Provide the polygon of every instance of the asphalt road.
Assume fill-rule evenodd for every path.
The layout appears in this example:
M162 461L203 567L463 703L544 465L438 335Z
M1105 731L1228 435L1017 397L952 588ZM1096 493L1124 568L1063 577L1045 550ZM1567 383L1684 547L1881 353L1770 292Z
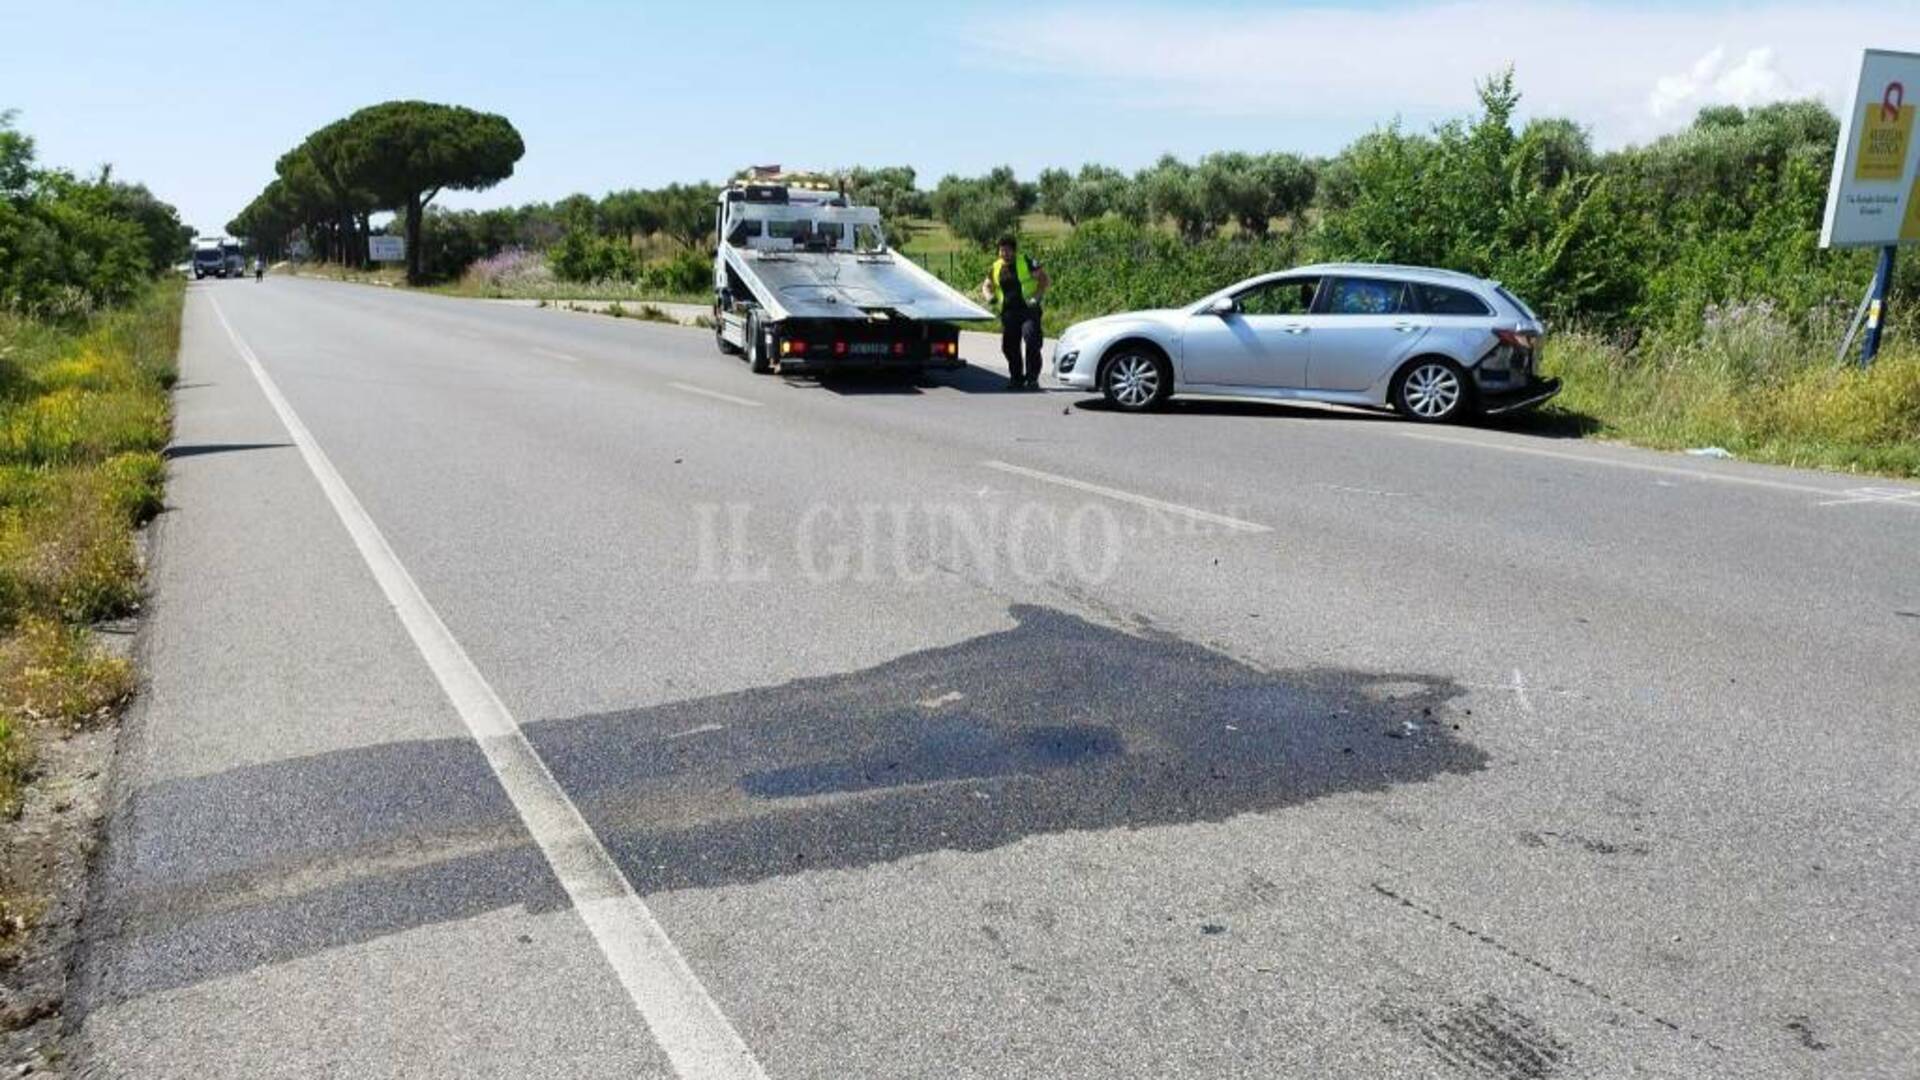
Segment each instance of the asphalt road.
M100 1077L1748 1077L1910 1077L1920 1070L1920 489L1889 482L1699 460L1495 429L1429 429L1349 411L1209 403L1131 418L1066 393L1005 394L996 362L912 383L756 378L697 330L316 282L196 284L189 294L168 509L153 530L153 599L140 646L148 684L127 724L82 959L82 1071Z

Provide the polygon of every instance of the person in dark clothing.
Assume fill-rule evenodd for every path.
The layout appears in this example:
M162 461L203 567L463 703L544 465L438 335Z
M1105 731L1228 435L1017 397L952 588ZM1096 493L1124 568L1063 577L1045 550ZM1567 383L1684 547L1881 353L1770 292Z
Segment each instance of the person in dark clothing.
M1009 389L1037 388L1042 362L1041 309L1044 295L1051 283L1046 270L1030 258L1018 255L1015 238L1005 237L998 242L998 256L980 290L982 297L995 303L1002 325L1002 348L1009 367Z

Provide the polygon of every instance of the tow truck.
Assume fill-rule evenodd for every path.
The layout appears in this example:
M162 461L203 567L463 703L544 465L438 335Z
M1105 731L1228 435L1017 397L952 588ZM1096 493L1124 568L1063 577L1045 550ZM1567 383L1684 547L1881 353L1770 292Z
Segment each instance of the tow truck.
M988 312L887 244L878 209L851 205L837 182L810 174L789 174L769 165L752 169L720 191L717 202L713 317L717 346L723 353L744 356L755 373L818 373L849 369L919 370L962 366L957 322L992 318Z

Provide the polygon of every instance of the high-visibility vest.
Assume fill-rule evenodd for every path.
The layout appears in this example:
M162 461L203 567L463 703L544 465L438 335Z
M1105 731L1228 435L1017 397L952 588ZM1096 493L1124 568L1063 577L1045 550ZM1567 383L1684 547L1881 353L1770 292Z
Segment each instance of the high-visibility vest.
M1016 255L1015 267L1023 301L1032 304L1035 299L1034 285L1031 260L1026 256ZM1004 309L1004 299L1001 281L1005 263L1003 259L996 259L992 266L990 279L994 303L997 311Z

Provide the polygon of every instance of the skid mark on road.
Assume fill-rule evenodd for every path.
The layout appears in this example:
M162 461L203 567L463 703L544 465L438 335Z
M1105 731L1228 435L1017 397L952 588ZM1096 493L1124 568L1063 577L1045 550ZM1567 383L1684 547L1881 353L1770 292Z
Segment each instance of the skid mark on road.
M1547 1080L1568 1057L1568 1048L1533 1019L1505 1005L1490 993L1469 1004L1455 1003L1438 1010L1410 1009L1404 1017L1424 1042L1451 1066L1494 1080Z
M1585 980L1557 969L1505 943L1482 931L1471 928L1378 882L1373 882L1370 887L1377 895L1397 903L1404 908L1424 916L1435 924L1474 940L1615 1007L1623 1009L1672 1032L1717 1052L1723 1052L1724 1048L1710 1039L1633 1002L1612 994Z

